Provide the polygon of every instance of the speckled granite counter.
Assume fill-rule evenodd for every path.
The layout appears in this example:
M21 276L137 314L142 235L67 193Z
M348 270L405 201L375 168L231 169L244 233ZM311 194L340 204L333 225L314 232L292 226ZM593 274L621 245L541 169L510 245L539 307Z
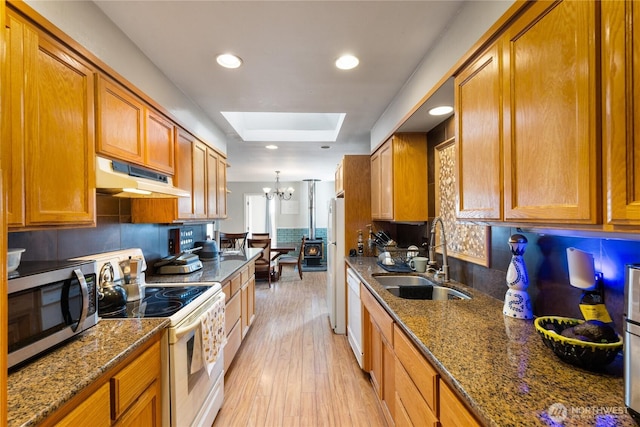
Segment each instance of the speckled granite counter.
M238 271L250 261L256 259L262 251L262 249L248 248L243 252L228 254L224 254L212 260L201 259L203 265L202 269L189 274L171 275L155 275L147 273L145 280L148 283L180 283L203 282L221 282L233 274Z
M532 321L506 318L502 313L502 302L472 289L453 282L448 284L473 296L472 300L431 301L409 300L393 296L376 281L373 273L387 273L377 265L375 258L346 259L379 301L419 347L447 383L453 386L483 423L490 426L523 426L546 425L583 426L636 426L631 417L625 413L624 398L624 381L622 377L622 357L618 357L602 374L585 371L560 361L551 350L546 347L536 332ZM567 415L563 422L555 422L548 409L555 404L554 408L567 408Z
M8 426L29 426L38 424L84 388L99 378L102 374L122 361L137 348L169 324L169 319L125 319L119 320L103 319L96 325L65 345L11 373L8 377L7 391L8 395Z

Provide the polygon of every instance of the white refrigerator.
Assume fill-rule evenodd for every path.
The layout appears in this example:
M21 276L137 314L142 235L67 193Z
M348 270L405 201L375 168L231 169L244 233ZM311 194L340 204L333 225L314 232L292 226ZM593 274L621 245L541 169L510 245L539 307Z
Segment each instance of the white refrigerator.
M334 198L329 201L327 235L328 242L327 247L327 303L331 327L336 334L346 334L346 284L344 258L345 250L345 211L343 198Z

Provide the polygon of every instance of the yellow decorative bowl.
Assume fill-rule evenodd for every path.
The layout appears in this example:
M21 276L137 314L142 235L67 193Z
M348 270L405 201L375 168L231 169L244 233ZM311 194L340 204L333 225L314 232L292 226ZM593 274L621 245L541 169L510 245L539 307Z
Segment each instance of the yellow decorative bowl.
M623 345L622 337L618 334L618 341L611 343L603 343L589 342L562 336L561 332L565 329L584 322L584 320L563 317L551 316L543 316L535 319L534 325L546 346L553 350L556 355L563 361L587 370L599 370L611 363L622 349Z

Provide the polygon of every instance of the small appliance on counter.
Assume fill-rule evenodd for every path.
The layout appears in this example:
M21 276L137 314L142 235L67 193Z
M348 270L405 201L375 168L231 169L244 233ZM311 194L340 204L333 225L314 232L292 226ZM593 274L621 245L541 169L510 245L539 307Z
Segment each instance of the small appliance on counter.
M191 253L202 248L198 247L191 250L187 251L175 256L166 257L154 264L157 274L188 274L202 269L203 265L197 254Z
M220 252L216 240L207 240L205 241L195 242L195 247L199 247L203 248L198 252L199 259L212 259L218 256Z
M89 260L71 260L69 261L23 261L8 282L8 328L11 333L8 334L8 367L11 368L48 350L92 327L99 322L97 295L98 284L96 262Z
M624 363L625 403L629 412L636 421L640 424L640 264L633 264L626 267L625 277L626 281L625 292L626 306L624 334Z

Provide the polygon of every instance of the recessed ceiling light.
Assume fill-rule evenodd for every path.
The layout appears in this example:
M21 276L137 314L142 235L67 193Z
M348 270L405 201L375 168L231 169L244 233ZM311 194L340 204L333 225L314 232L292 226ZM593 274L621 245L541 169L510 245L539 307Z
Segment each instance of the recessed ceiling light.
M354 68L358 66L359 62L359 59L352 55L348 54L340 57L336 60L335 64L337 68L344 70L349 70Z
M216 57L218 64L226 68L236 69L242 65L242 59L235 55L226 53L228 54L221 54Z
M274 145L268 145L264 147L271 150L275 150L278 149L278 146Z
M427 112L431 115L436 116L444 115L452 112L453 111L453 107L449 106L439 106L431 109Z

